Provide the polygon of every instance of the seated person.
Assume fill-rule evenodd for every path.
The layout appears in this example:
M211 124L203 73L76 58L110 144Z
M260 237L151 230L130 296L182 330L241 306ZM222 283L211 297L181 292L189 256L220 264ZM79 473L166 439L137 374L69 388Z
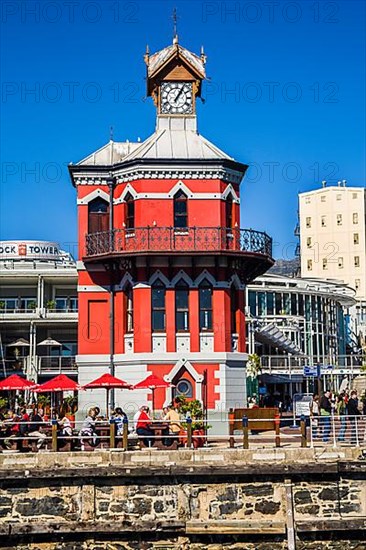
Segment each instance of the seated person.
M72 429L70 420L66 416L64 412L60 412L60 413L57 420L58 428L58 435L59 435L61 439L59 439L59 447L61 447L65 446L68 442L72 443L72 440L69 438L72 437Z
M85 450L85 442L87 441L91 446L96 447L100 442L100 441L95 430L95 422L97 414L96 408L89 408L88 414L83 423L81 429L79 433L81 440L81 450Z
M137 419L136 424L136 432L141 438L141 439L145 445L151 447L154 442L154 433L150 428L152 421L149 415L149 407L144 406L140 408L140 413Z
M45 442L48 436L44 432L44 426L43 409L35 410L31 413L28 434L30 439L35 438L37 439L37 449L39 450Z
M169 422L169 431L170 437L165 438L164 443L167 446L171 445L174 441L178 441L179 437L179 433L181 429L180 420L180 416L178 411L172 404L167 407L167 412L164 417L164 420Z
M123 431L124 419L128 419L126 414L120 407L116 407L114 413L112 414L112 418L115 422L116 426L116 435L120 436L123 435Z

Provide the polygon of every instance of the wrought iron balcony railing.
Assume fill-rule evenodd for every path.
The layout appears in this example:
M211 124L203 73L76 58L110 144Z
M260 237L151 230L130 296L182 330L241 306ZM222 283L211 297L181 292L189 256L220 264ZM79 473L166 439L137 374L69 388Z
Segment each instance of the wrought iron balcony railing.
M86 235L86 258L100 255L163 252L187 253L192 252L245 252L272 256L272 240L266 233L248 229L213 227L191 227L187 228L161 227L152 226L129 229L125 228L93 233Z

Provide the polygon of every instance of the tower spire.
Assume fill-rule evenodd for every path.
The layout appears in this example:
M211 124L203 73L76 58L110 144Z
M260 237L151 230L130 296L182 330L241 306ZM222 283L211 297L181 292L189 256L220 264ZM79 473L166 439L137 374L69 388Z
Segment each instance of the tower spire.
M172 18L173 22L173 44L178 44L177 24L178 20L177 11L176 6L173 10Z

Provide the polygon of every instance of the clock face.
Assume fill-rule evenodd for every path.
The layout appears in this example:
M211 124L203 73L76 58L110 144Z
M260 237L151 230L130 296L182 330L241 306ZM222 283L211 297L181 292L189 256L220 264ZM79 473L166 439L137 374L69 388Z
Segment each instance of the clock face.
M161 85L161 108L160 110L161 114L165 114L184 115L193 113L192 88L192 83L188 82L163 82Z

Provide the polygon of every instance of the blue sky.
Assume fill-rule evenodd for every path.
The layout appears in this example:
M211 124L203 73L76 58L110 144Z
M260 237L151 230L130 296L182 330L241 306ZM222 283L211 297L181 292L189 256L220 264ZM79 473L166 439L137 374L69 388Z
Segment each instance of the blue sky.
M76 232L76 195L68 177L67 164L79 160L108 141L112 125L115 140L145 138L154 131L155 109L150 98L145 100L145 70L143 55L147 42L152 53L171 43L173 6L177 6L180 43L198 54L202 43L208 56L207 73L210 79L204 86L205 103L199 105L199 132L238 160L251 166L242 186L242 226L265 230L274 238L276 257L292 257L295 244L293 232L297 217L297 192L317 188L323 178L331 184L346 178L348 185L365 186L365 5L363 1L232 2L200 1L96 2L30 1L2 2L1 115L1 177L0 234L2 239L36 239L55 240L75 252Z

